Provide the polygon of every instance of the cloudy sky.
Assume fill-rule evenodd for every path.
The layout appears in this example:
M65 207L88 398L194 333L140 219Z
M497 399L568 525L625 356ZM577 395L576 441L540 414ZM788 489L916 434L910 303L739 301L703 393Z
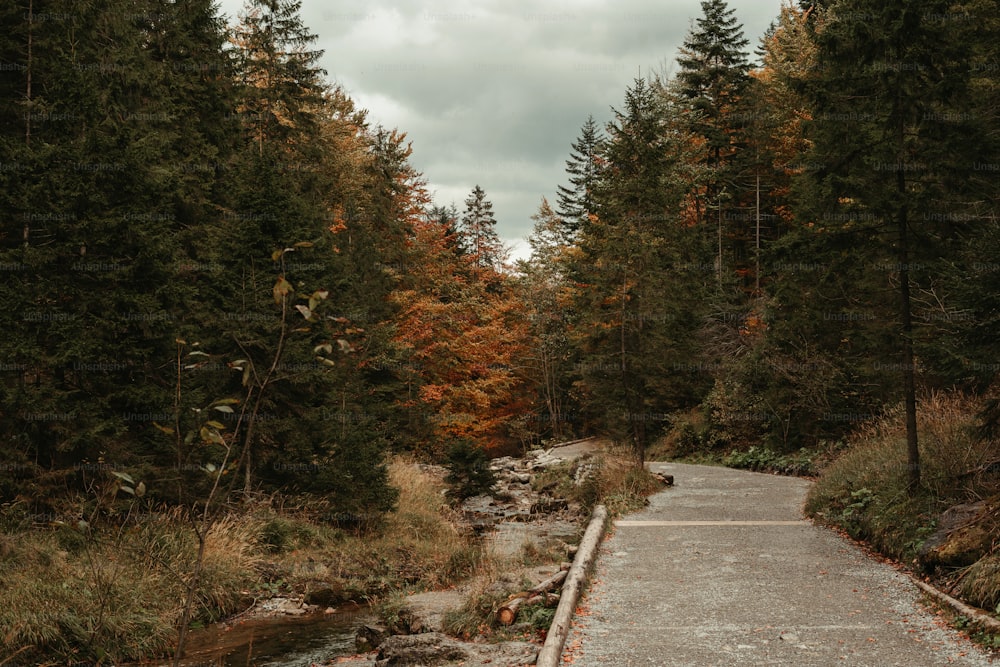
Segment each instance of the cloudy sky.
M318 36L317 47L326 51L321 61L330 81L341 84L361 107L368 109L371 121L406 132L413 145L412 164L426 176L436 204L464 206L464 200L478 183L493 203L499 235L514 247L514 256L526 256L526 238L543 195L554 203L556 187L566 182L565 161L589 113L603 126L612 117L611 107L621 108L625 90L637 76L654 71L673 72L678 48L701 12L699 0L337 0L302 0L302 21ZM754 50L770 22L778 16L782 0L728 0ZM220 0L221 12L232 19L238 14L244 0Z

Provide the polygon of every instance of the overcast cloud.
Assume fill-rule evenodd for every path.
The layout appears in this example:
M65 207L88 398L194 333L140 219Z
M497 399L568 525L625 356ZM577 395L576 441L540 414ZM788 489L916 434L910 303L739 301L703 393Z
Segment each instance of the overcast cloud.
M302 0L302 21L317 35L329 81L341 84L360 106L369 110L369 121L406 132L413 145L412 164L426 176L436 204L464 206L464 200L478 183L494 204L500 237L515 247L515 256L526 256L525 237L531 232L532 216L544 195L554 203L556 186L566 182L565 161L589 113L603 126L612 117L611 107L621 108L625 90L637 76L656 70L674 71L678 48L701 12L699 0L491 0L472 2L417 0ZM767 27L778 16L782 0L730 0L753 52ZM233 20L242 6L242 0L220 0L221 11Z

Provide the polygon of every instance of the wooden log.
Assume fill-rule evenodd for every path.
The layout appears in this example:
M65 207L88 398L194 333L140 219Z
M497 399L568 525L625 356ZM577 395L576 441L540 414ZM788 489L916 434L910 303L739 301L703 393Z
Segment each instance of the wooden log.
M528 592L527 597L531 597L536 596L548 591L553 590L563 583L567 576L567 570L560 570L559 572L532 588Z
M501 624L508 626L514 623L516 619L517 613L520 607L524 605L528 598L523 596L513 598L504 604L498 611L498 618Z
M563 583L567 576L567 571L563 570L545 580L526 592L521 593L505 603L498 611L498 618L502 625L508 626L514 623L519 609L523 606L529 606L537 604L543 604L547 606L554 606L558 603L559 595L551 592Z
M548 632L545 643L538 656L535 664L539 667L558 667L561 661L563 648L571 626L572 617L589 571L596 557L597 550L606 528L607 512L603 505L597 505L594 510L572 567L563 585L561 598Z

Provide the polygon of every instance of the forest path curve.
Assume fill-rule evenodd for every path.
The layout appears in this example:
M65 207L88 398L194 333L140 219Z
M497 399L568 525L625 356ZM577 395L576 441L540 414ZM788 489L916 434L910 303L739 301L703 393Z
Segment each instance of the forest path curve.
M806 480L699 465L652 463L649 469L675 476L675 486L653 496L649 508L618 520L611 537L602 545L592 584L564 651L564 661L579 667L655 665L686 666L783 665L799 667L838 665L856 667L959 665L984 666L993 664L984 653L921 606L919 590L907 576L867 555L853 543L804 519L801 508L810 483Z

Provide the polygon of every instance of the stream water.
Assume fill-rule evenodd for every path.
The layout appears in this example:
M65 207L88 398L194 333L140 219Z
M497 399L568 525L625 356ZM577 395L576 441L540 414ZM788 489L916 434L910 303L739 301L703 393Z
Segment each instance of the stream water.
M188 634L186 655L180 664L186 667L308 667L314 663L323 663L334 658L355 653L354 642L356 630L361 625L372 620L371 612L365 607L361 606L329 614L316 614L298 617L279 617L248 620L231 626L220 624ZM160 662L143 663L143 667L166 667L172 663Z

